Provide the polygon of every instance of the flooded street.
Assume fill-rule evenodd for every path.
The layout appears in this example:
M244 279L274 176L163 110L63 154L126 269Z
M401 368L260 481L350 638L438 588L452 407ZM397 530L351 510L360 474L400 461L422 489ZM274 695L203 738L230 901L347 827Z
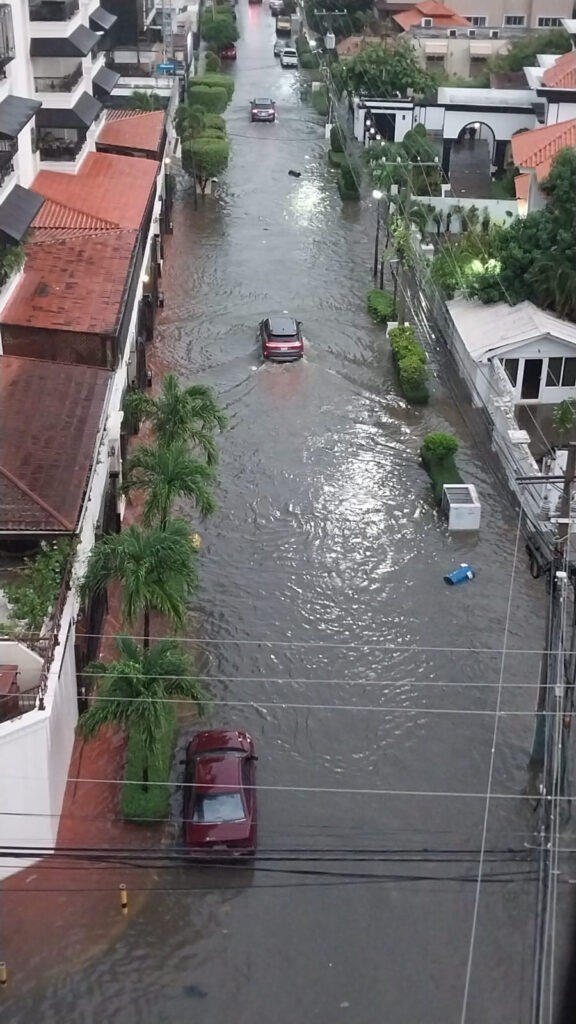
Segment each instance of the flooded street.
M396 391L387 342L366 314L376 215L369 203L342 205L327 161L323 127L299 94L299 72L282 70L272 54L274 23L266 5L241 8L235 95L227 115L233 156L217 195L194 208L191 186L182 175L164 267L165 309L157 329L152 360L157 374L167 369L214 386L231 419L221 441L219 512L200 528L202 588L189 627L215 701L209 724L245 727L254 737L259 757L259 856L254 869L159 869L142 911L86 965L75 965L75 952L90 934L90 921L80 918L64 962L48 980L39 961L32 977L16 979L3 997L3 1021L223 1024L337 1024L460 1024L499 689L503 683L497 733L466 1024L525 1024L529 1004L536 871L523 846L531 841L531 806L520 799L531 742L539 657L528 652L543 645L544 584L530 579L516 516L440 380L428 408L408 408ZM465 480L476 485L483 505L479 537L448 535L417 453L427 431L447 429L460 438L459 467ZM262 365L256 345L256 324L268 312L285 310L304 321L305 358L298 364ZM277 124L250 124L249 100L269 95L277 101ZM478 570L475 582L449 589L442 576L466 560ZM181 746L194 723L184 722Z

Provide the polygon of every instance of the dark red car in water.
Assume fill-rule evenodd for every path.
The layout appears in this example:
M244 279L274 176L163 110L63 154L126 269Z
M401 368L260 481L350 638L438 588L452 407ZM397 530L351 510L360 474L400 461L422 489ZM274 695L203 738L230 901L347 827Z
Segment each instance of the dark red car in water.
M257 827L256 814L255 768L256 758L252 739L246 732L215 730L199 732L187 746L185 763L184 808L184 842L188 851L196 855L253 856L255 852Z
M231 44L223 47L220 50L220 58L223 60L237 60L237 51L236 46Z

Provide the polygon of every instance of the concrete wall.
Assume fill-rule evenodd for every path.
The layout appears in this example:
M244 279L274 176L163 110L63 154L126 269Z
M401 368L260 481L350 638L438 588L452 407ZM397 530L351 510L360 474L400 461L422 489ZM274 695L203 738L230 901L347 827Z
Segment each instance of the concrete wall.
M512 112L505 110L499 110L497 106L497 91L494 91L494 109L489 111L469 109L465 110L453 110L446 106L445 111L443 129L443 137L447 140L456 140L463 128L472 123L486 124L491 128L496 140L510 140L514 134L522 128L531 129L537 126L535 114L530 111L523 113Z
M480 212L480 218L488 211L492 222L509 224L512 218L517 216L518 212L516 200L487 200L457 197L452 198L422 196L413 198L415 202L433 206L437 210L442 212L444 216L457 205L467 208L476 207ZM450 228L450 234L460 234L462 230L461 219L457 214L453 214L451 219ZM431 218L427 230L431 233L436 233L436 226ZM446 230L446 223L444 218L444 225L442 230Z
M549 102L546 114L546 125L552 125L576 118L576 103L567 103Z

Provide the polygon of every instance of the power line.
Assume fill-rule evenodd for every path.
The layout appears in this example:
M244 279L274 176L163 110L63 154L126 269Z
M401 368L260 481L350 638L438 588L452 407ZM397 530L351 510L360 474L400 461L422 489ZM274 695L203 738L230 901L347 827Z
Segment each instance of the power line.
M499 686L498 681L474 680L475 681L421 680L402 679L398 680L355 680L331 678L274 677L268 676L230 676L194 674L188 675L155 674L155 679L191 679L208 683L222 682L235 683L260 683L303 684L307 686L314 684L323 685L340 685L348 687L362 686L391 687L419 687L426 688L436 686L461 689L490 688ZM531 689L539 689L539 683L507 681L506 688ZM76 673L78 677L93 679L102 678L95 672L82 671ZM131 672L131 678L145 678L147 674Z

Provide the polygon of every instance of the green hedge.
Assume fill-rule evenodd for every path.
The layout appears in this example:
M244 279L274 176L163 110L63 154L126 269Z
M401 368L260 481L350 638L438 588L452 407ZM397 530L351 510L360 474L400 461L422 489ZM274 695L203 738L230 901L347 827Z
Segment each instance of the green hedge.
M347 164L347 158L346 154L342 152L338 152L331 149L328 152L328 160L330 165L335 168L339 169Z
M144 752L139 732L136 728L132 728L129 734L126 765L124 775L125 780L131 784L123 787L121 802L121 816L126 820L146 823L146 819L167 817L169 812L170 794L170 787L165 785L150 785L146 791L140 786L132 783L141 783L145 761ZM159 732L159 757L149 765L149 783L159 782L164 783L169 781L176 729L176 713L174 705L166 704L167 710L164 728Z
M416 339L413 327L409 325L403 325L392 329L389 333L389 338L393 354L394 362L400 387L406 399L415 404L425 404L429 401L427 358L423 348Z
M431 479L435 498L439 503L442 499L443 487L446 484L459 484L463 482L455 462L453 454L441 459L432 458L424 443L420 452L422 462Z
M342 132L340 128L337 124L333 124L330 130L330 146L332 151L336 153L344 153L345 149L345 140Z
M373 319L380 323L387 323L396 319L396 311L394 297L388 293L379 289L372 289L367 294L367 304L368 310Z
M309 70L313 70L319 68L319 59L318 54L309 51L302 53L299 57L299 64L302 69Z
M355 201L359 200L360 196L355 174L348 160L341 168L337 181L337 186L341 199L345 201L350 200Z
M312 52L308 38L302 32L296 36L295 41L295 47L300 58L305 54Z
M225 89L221 87L212 87L205 85L199 85L189 90L189 101L191 105L198 105L208 112L217 114L221 114L225 110L229 100L228 95Z
M224 118L218 114L210 113L205 113L204 118L204 129L217 129L225 133L226 129L226 123Z
M326 86L321 86L320 88L311 92L310 96L312 104L318 114L324 117L328 116L329 104Z
M191 93L195 89L199 87L220 88L225 89L229 103L233 95L235 86L234 79L230 76L213 72L207 72L206 74L191 78L188 84L188 93L190 101L192 101Z

